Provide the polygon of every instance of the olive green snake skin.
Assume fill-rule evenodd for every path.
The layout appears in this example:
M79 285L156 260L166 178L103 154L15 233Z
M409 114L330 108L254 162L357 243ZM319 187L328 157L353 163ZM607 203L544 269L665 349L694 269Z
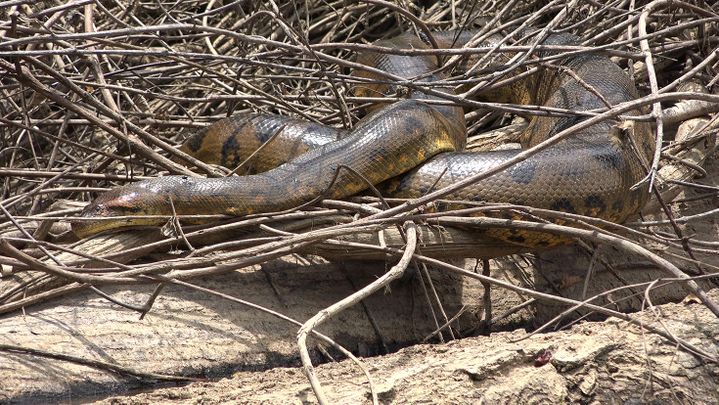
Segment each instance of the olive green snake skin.
M130 226L155 225L166 221L133 216L185 214L227 214L236 216L285 210L311 201L319 196L338 199L356 194L367 188L366 181L340 166L348 166L374 184L382 183L382 191L392 197L417 197L491 168L514 157L519 151L463 152L467 137L462 107L427 103L440 98L412 90L407 100L373 106L371 113L347 131L291 118L262 114L241 114L218 122L187 140L181 149L205 161L233 168L269 139L273 138L252 161L253 174L220 178L196 178L185 176L166 176L134 183L107 191L87 206L80 216L99 220L73 222L73 229L79 237ZM644 124L634 123L632 131L617 131L618 120L607 120L582 130L504 171L464 188L447 198L461 200L511 203L587 215L619 223L637 212L647 199L646 187L632 187L643 178L654 147L650 129ZM585 54L566 57L559 62L562 68L540 68L539 72L489 95L503 102L540 105L578 111L600 109L638 98L637 89L625 72L605 57ZM406 56L366 52L358 55L358 62L407 79L424 75L422 80L440 85L444 76L433 72L437 67L436 56ZM564 117L534 116L522 136L522 147L531 147L584 119L578 116ZM375 97L395 93L397 89L373 72L359 71L353 74L360 79L376 79L375 83L358 85L355 95ZM518 231L498 231L495 237L529 247L552 245L552 240ZM420 38L407 34L376 44L396 48L430 48ZM459 47L470 38L471 34L436 33L440 47ZM577 39L566 34L548 36L544 44L572 44ZM439 86L433 88L446 93L452 92Z

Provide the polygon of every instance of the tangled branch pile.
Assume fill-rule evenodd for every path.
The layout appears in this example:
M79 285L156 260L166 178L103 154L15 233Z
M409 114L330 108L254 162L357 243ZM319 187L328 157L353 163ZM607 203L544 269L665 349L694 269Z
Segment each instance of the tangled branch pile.
M491 226L508 226L507 221L469 217L461 212L442 217L416 209L386 220L354 225L356 219L384 209L375 197L359 197L346 201L325 201L301 210L236 219L220 218L222 225L179 227L173 220L164 233L147 232L75 242L69 228L69 219L102 190L140 179L170 173L217 175L220 169L193 160L195 172L177 162L188 161L176 148L187 136L217 120L247 110L297 117L337 127L352 128L372 98L352 95L359 82L350 75L356 50L372 48L371 42L411 31L469 28L488 23L509 41L495 52L511 55L526 53L540 28L552 23L556 32L573 32L582 38L581 46L568 51L607 54L633 76L651 114L636 118L651 122L661 139L661 169L652 175L655 192L645 217L622 227L591 219L517 206L497 205L493 208L534 219L563 222L552 230L591 243L606 243L641 255L685 282L711 309L719 310L690 279L718 271L717 236L687 234L687 226L716 217L716 208L677 219L670 200L685 190L697 190L699 200L716 207L717 183L691 180L706 173L701 164L715 153L719 76L719 8L705 1L597 2L591 0L542 2L509 0L489 2L461 1L288 1L164 2L0 1L0 143L1 215L0 230L0 265L15 284L0 290L0 311L7 312L91 285L170 282L226 272L294 253L318 253L324 256L367 259L401 258L397 275L413 260L461 272L460 268L430 257L494 257L519 251L476 235L475 231ZM512 117L506 112L547 113L535 107L496 104L493 108L466 110L471 145L494 146L482 133L505 124ZM474 77L452 77L464 84L496 83L491 72ZM342 309L389 282L381 278L373 287L341 303ZM150 253L173 250L172 259L133 261ZM536 66L535 58L529 56L518 68L525 70ZM423 255L413 249L419 233ZM515 221L517 226L533 227L534 221ZM309 334L320 318L301 329ZM383 244L374 239L381 229L385 232ZM522 288L522 292L543 299L547 297ZM465 53L483 54L487 49L475 48ZM510 33L526 32L524 40ZM402 93L385 98L400 100Z

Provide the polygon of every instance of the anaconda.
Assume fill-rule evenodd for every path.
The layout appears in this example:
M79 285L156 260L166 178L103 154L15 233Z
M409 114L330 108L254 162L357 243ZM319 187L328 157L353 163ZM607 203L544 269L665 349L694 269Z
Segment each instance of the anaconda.
M252 160L256 174L218 178L194 178L186 176L166 176L134 183L103 193L83 210L81 217L99 220L73 223L74 232L81 237L130 226L155 225L165 220L139 217L143 215L200 214L227 214L237 216L283 210L306 203L321 195L330 198L345 198L366 189L366 179L375 184L384 182L383 189L389 196L414 198L490 168L515 156L517 150L475 153L463 151L467 137L464 112L460 106L431 104L442 97L418 89L407 92L407 100L373 105L370 113L348 131L296 119L263 114L242 114L219 121L187 140L182 150L208 162L234 167L272 136L272 141ZM449 197L460 200L510 203L582 214L619 222L638 211L647 199L646 187L632 187L643 178L654 146L649 126L635 122L632 131L617 131L618 120L610 119L586 128L502 172L464 188ZM583 54L564 57L555 67L543 66L535 73L491 94L495 100L519 104L533 104L579 112L599 109L638 98L636 87L625 72L604 56ZM436 56L410 56L365 52L358 54L358 62L408 80L420 77L442 93L453 93L441 85L445 75L438 70ZM534 116L522 136L522 147L531 147L586 118L579 116ZM374 97L398 93L397 86L375 71L357 71L353 75L367 82L359 85L354 94ZM409 33L375 43L383 47L429 49L427 42ZM551 244L548 240L529 233L497 231L498 238L530 247ZM443 48L461 47L473 34L435 33L435 39ZM543 44L572 44L577 38L567 34L550 35ZM361 174L365 180L339 167L344 165Z

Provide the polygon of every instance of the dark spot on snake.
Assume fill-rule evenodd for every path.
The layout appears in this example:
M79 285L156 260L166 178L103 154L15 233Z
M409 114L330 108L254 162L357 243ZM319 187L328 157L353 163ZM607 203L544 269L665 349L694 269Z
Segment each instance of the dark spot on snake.
M536 172L537 166L538 166L537 162L529 161L525 161L523 164L514 166L509 170L509 174L512 179L515 183L524 184L530 184L534 179Z
M584 117L576 116L570 117L559 117L554 125L553 133L557 133L573 126L579 123L585 119ZM564 104L568 105L573 104L565 100ZM563 96L566 91L565 89L561 89ZM566 94L565 97L567 99L570 97Z
M222 148L222 164L227 167L233 167L239 164L239 156L238 151L240 150L240 146L235 136L234 135L227 138L227 140L223 143Z
M612 210L615 212L619 212L623 210L624 206L624 202L620 200L615 200L613 204L612 205Z
M591 209L595 208L599 210L599 212L605 212L606 208L607 208L606 203L605 203L603 198L597 195L590 195L585 198L585 204L587 208Z
M535 242L536 244L536 245L544 247L548 246L551 244L546 240L539 240Z
M520 235L511 235L507 237L507 240L517 243L524 243L526 242L526 238L524 236Z
M581 176L581 172L579 168L571 166L572 167L566 167L561 169L559 173L561 177L569 179L573 179L577 178Z
M429 193L431 191L432 185L425 184L421 184L420 186L419 184L418 190L420 195L425 195Z
M271 127L266 130L261 130L256 132L256 137L258 141L262 144L269 142L270 138L282 127L273 125Z
M190 137L184 144L193 152L197 152L202 146L204 139L208 132L208 128L204 128L195 134Z
M403 126L407 131L407 132L422 128L425 126L422 122L422 121L418 119L413 115L415 114L409 114L404 117L403 122L404 122Z
M615 151L603 151L592 156L596 159L604 168L611 170L619 170L621 163L621 156Z
M551 204L550 209L557 211L567 212L568 213L576 213L576 211L573 205L569 200L565 198L562 198Z

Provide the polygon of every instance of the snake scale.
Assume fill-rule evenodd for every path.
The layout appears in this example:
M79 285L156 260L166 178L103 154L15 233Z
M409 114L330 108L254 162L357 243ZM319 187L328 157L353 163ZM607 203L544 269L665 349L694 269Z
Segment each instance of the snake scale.
M249 113L221 120L188 139L180 149L207 162L234 167L269 139L273 138L253 160L254 174L219 178L195 178L187 176L166 176L137 182L103 193L83 210L81 216L94 220L73 222L73 231L80 237L131 226L162 224L166 219L140 217L146 215L197 214L227 214L235 216L277 211L295 207L319 197L344 198L367 189L366 181L339 167L348 166L374 184L382 183L381 189L389 196L412 198L481 172L517 155L518 151L465 152L466 130L463 107L430 103L441 97L410 89L406 100L372 105L371 112L348 131L287 117ZM647 199L646 187L631 187L643 179L654 147L650 127L635 121L631 131L617 131L619 121L613 118L588 127L504 171L455 192L449 199L511 203L593 216L619 223L638 211ZM554 68L543 66L534 73L481 97L518 104L533 104L579 112L599 109L638 98L636 87L626 73L607 58L599 55L577 54L565 57ZM453 94L450 88L441 87L445 75L438 70L436 56L409 56L372 52L360 52L357 62L406 79L420 77L440 92ZM579 116L534 116L521 137L523 148L531 147L586 118ZM359 96L402 94L402 89L376 72L360 70L353 73L362 83L354 92ZM497 232L495 237L531 248L554 244L552 239L527 232L506 230ZM409 49L429 49L428 41L410 33L378 42L378 46ZM461 47L473 33L438 32L433 35L441 48ZM544 44L573 44L578 40L570 34L553 34L545 39Z

